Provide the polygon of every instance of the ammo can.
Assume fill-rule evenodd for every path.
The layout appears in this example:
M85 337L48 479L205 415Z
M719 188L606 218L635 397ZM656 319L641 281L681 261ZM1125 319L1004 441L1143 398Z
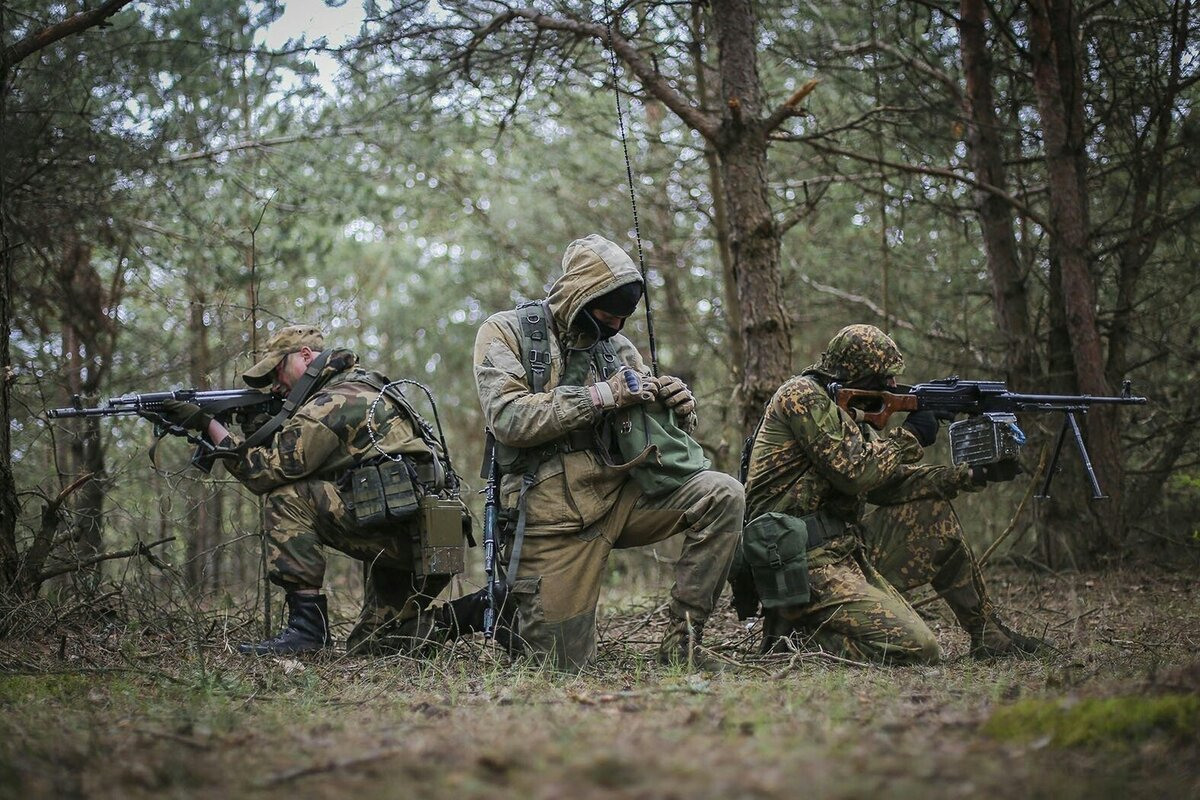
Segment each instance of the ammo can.
M420 499L420 524L414 552L415 572L418 576L441 575L453 575L464 571L464 535L462 507L458 500L442 500L430 495Z

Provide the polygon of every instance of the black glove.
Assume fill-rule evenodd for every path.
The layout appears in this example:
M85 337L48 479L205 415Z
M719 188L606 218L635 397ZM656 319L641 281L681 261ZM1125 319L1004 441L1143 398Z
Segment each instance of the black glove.
M194 430L202 433L206 432L213 417L207 413L197 404L184 401L172 400L165 400L158 411L159 416L166 422L185 430Z
M927 410L923 411L910 412L901 426L915 435L922 447L929 447L935 443L939 429L939 418L936 412Z
M971 474L972 482L978 485L997 482L1005 482L1013 480L1023 471L1016 459L1008 459L984 465L971 465Z

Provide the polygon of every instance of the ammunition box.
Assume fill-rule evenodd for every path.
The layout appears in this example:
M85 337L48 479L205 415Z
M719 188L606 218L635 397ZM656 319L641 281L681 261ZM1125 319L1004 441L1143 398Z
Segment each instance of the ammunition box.
M419 499L420 523L414 553L415 571L418 576L441 575L453 575L464 571L464 532L462 506L458 500L443 500L430 496Z

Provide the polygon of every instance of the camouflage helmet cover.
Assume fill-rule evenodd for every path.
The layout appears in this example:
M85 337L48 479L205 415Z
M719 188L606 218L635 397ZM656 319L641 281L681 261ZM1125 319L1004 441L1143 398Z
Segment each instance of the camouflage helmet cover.
M839 382L852 382L875 375L889 377L900 375L904 369L904 359L893 339L877 327L864 324L855 324L843 328L831 339L817 364L809 370L819 373Z

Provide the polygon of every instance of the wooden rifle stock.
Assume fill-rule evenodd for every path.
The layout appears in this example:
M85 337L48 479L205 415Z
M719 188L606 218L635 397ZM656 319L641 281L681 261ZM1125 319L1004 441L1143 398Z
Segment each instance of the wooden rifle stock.
M858 423L867 423L877 430L882 430L892 414L901 411L909 412L918 410L918 397L912 394L875 390L854 389L838 387L835 392L835 403L850 415Z

